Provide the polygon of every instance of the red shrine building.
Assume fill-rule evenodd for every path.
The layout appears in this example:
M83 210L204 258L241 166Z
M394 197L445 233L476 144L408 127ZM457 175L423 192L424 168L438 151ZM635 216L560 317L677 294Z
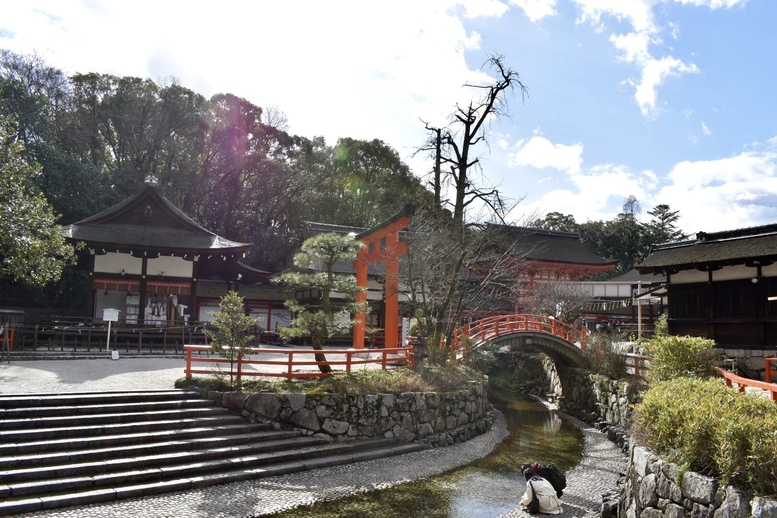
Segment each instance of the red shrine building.
M513 302L513 312L523 313L522 301L532 296L539 283L560 282L573 282L584 281L597 274L615 267L617 262L606 259L594 253L585 247L577 233L545 230L536 228L505 226L495 226L502 242L511 247L511 268L514 285Z

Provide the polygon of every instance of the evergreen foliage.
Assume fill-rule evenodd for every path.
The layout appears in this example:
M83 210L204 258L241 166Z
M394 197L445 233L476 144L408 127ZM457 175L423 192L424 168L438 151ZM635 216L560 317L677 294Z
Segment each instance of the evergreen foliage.
M363 288L357 287L355 275L338 273L334 269L340 261L352 262L364 245L351 236L334 233L322 233L306 240L294 259L295 271L286 272L274 278L274 282L286 284L298 291L306 291L313 294L310 300L289 299L285 304L294 314L291 325L278 329L282 336L293 338L310 338L313 348L318 351L323 350L326 339L338 334L350 333L355 322L352 315L365 311L366 307L355 303L355 296ZM331 367L324 363L318 367L323 372L331 372ZM326 362L325 354L316 354L316 362ZM337 293L341 296L336 306L331 299L333 293Z
M75 262L75 248L67 243L57 222L57 217L45 198L32 184L33 178L41 173L40 166L28 164L25 148L7 119L0 115L0 275L12 277L15 281L35 286L41 286L59 279L65 266Z
M236 390L240 390L242 385L242 377L240 373L233 375L235 363L250 355L255 340L252 329L260 320L246 315L243 298L233 291L229 291L220 301L220 312L214 313L211 324L214 329L205 329L211 340L211 350L230 361L230 383Z
M635 431L641 440L658 454L691 470L720 477L723 482L763 495L777 495L777 404L759 395L740 393L726 386L720 380L680 377L652 384L637 407Z

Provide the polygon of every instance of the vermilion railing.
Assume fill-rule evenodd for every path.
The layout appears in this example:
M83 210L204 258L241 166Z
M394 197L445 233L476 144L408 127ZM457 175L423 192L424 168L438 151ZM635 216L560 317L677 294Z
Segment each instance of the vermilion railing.
M773 369L774 363L777 362L777 357L766 357L765 360L765 378L767 383L771 383L773 374L777 373L777 370Z
M317 351L310 348L301 349L253 348L248 356L235 361L230 366L230 360L213 353L211 347L206 345L185 345L186 357L186 366L184 372L187 380L196 374L217 375L229 375L243 377L282 377L287 379L320 378L342 373L349 373L358 368L379 368L383 369L412 367L414 363L413 348L409 347L374 349L327 349L323 351ZM327 364L334 370L330 373L322 373L318 367L323 364ZM327 362L320 362L315 360L315 354L325 354ZM194 355L195 351L201 354Z
M462 345L462 340L467 338L471 341L479 344L503 336L515 333L526 332L542 333L554 336L580 348L585 346L586 333L564 322L553 318L540 315L524 314L512 314L485 318L465 325L455 330L452 345L452 350L458 350Z
M725 379L725 382L728 387L733 387L734 384L737 384L739 392L745 392L748 387L750 387L765 391L769 393L772 400L777 402L777 383L770 383L743 377L716 366L719 375ZM771 379L767 372L767 380ZM767 369L769 365L767 361Z

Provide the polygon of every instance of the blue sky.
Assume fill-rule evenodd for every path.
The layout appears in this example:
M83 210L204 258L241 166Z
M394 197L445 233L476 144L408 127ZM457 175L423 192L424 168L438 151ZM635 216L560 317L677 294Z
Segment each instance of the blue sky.
M396 0L392 2L317 0L275 2L221 1L29 0L4 4L0 25L0 47L23 53L36 53L66 73L95 72L145 77L161 82L174 80L206 96L221 92L233 93L263 107L273 106L287 114L290 132L310 137L322 135L333 145L338 137L383 140L395 148L418 176L428 173L432 163L412 153L426 139L421 119L441 126L456 104L474 97L462 84L490 81L480 68L490 54L500 54L528 88L528 98L508 97L510 118L492 122L488 148L482 149L483 183L496 186L518 202L510 217L519 223L554 211L573 215L578 222L614 218L626 197L636 195L642 208L641 219L648 220L647 211L661 202L680 212L679 226L688 233L731 229L777 222L777 114L775 70L777 2L771 0Z

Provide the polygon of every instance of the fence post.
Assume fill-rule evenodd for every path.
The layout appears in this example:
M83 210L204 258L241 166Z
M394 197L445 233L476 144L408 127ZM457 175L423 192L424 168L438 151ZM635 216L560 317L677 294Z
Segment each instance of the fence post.
M771 383L772 375L773 372L772 367L772 363L773 361L777 361L777 357L768 357L766 358L765 359L765 364L766 369L765 374L765 379L767 383Z
M192 354L192 350L184 346L186 350L186 364L185 373L186 379L192 379L191 366Z

